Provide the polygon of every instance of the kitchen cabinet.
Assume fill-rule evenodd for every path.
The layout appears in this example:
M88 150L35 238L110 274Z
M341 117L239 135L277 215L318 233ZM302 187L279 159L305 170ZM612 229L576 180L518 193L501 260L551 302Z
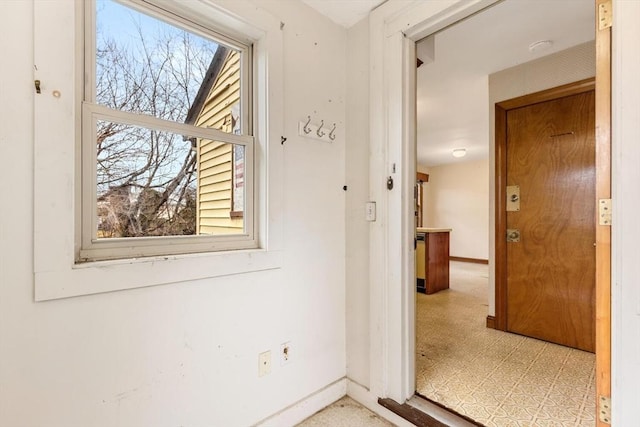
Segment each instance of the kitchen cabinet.
M417 287L417 291L422 293L431 294L449 288L449 253L450 229L424 228L417 228L416 269Z

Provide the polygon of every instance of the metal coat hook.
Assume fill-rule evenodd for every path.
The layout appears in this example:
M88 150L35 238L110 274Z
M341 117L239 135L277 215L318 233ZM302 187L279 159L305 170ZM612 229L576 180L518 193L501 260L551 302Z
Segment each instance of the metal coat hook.
M303 128L303 132L304 130L305 134L309 134L311 131L310 127L309 129L309 125L311 121L310 115L309 117L308 115L308 119Z
M324 127L324 120L320 120L318 124L312 123L311 115L308 115L306 121L304 120L299 121L297 131L299 136L312 139L320 140L329 143L334 142L337 135L337 127L335 121L329 131L330 126ZM280 143L284 143L282 139Z
M334 123L332 128L328 136L332 141L335 140L336 135L335 134L336 127L336 123Z

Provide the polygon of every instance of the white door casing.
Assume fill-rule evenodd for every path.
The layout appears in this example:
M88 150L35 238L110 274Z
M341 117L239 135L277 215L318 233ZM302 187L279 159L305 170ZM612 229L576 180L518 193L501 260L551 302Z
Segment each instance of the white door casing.
M401 403L413 396L415 389L415 266L413 240L415 236L413 195L416 172L415 110L416 76L415 42L498 1L494 0L463 0L413 1L390 0L372 12L370 18L370 196L378 205L378 220L370 225L370 276L371 294L370 317L370 391L380 397L387 397ZM386 188L389 177L393 180L393 189Z

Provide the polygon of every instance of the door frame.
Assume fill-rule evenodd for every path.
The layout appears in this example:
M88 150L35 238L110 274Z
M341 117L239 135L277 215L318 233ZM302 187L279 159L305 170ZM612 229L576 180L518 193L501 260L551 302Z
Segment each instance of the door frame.
M390 0L373 10L369 17L370 51L369 114L370 144L370 199L378 202L378 220L370 224L369 270L370 274L370 378L369 389L374 395L404 402L414 395L415 387L415 263L413 255L413 187L415 179L415 106L410 105L416 91L415 42L420 39L498 2L500 0L451 0L406 2ZM609 227L596 226L596 359L597 395L610 396L611 350L611 231ZM596 152L597 198L610 198L611 181L611 29L596 31ZM386 189L389 176L397 182L393 190ZM595 10L605 0L594 0Z
M596 200L611 199L612 195L612 27L599 28L596 22L596 73L595 79L596 171ZM600 398L612 398L611 384L612 320L612 290L611 245L612 225L598 222L596 226L596 275L595 308L596 322L595 326L596 336L596 407L600 408ZM600 6L608 6L611 10L613 2L609 0L595 0L596 20ZM599 416L596 419L596 427L602 427L611 424L611 419Z
M506 237L507 223L506 208L507 144L507 111L542 102L554 100L573 95L595 90L595 77L582 80L496 103L495 110L495 184L494 192L495 196L495 255L494 259L495 271L495 305L494 328L503 331L507 331L507 246Z
M369 173L370 199L377 202L377 221L370 223L369 268L370 276L370 379L369 390L378 397L390 398L397 402L404 402L415 394L415 324L414 191L416 173L415 116L416 77L415 42L485 8L502 0L464 0L416 1L410 2L389 0L373 10L369 17L370 51L370 135L370 169ZM393 189L388 189L387 182L390 177L394 181Z

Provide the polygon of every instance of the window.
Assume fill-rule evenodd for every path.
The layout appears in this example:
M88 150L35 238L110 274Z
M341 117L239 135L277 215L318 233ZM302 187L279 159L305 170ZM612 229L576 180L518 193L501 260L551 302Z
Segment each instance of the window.
M34 95L34 299L40 301L218 277L280 268L282 264L283 214L283 152L279 137L283 134L283 40L280 19L251 2L157 0L161 10L147 0L118 0L117 6L125 5L128 16L154 23L168 31L183 31L237 53L240 66L240 102L233 109L224 129L196 125L197 109L192 109L191 120L184 116L160 117L140 112L111 108L96 102L94 57L97 35L95 18L100 2L93 5L89 0L63 1L38 1L34 11L34 78L41 81L41 93ZM130 237L117 237L106 198L115 197L122 203L130 202L136 190L113 191L98 197L97 128L110 124L133 134L166 132L165 138L173 137L176 147L192 147L191 156L204 155L204 143L212 141L233 146L237 154L234 161L234 186L244 198L233 197L234 209L242 210L242 228L231 234L181 233L191 232L193 219L188 218L187 212L198 214L197 208L186 212L178 218L189 225L186 232L181 231L174 216L171 234ZM123 19L110 29L118 37L126 33L135 33L135 25ZM207 208L216 203L197 195L188 200ZM143 202L154 202L156 193L148 192ZM196 164L195 174L206 169ZM215 287L216 279L207 282ZM81 138L83 131L90 136Z
M257 244L253 220L254 140L252 129L252 47L224 34L223 30L184 18L144 1L97 0L85 13L85 79L81 141L82 163L81 243L77 256L77 261L89 261L234 249L255 248Z

